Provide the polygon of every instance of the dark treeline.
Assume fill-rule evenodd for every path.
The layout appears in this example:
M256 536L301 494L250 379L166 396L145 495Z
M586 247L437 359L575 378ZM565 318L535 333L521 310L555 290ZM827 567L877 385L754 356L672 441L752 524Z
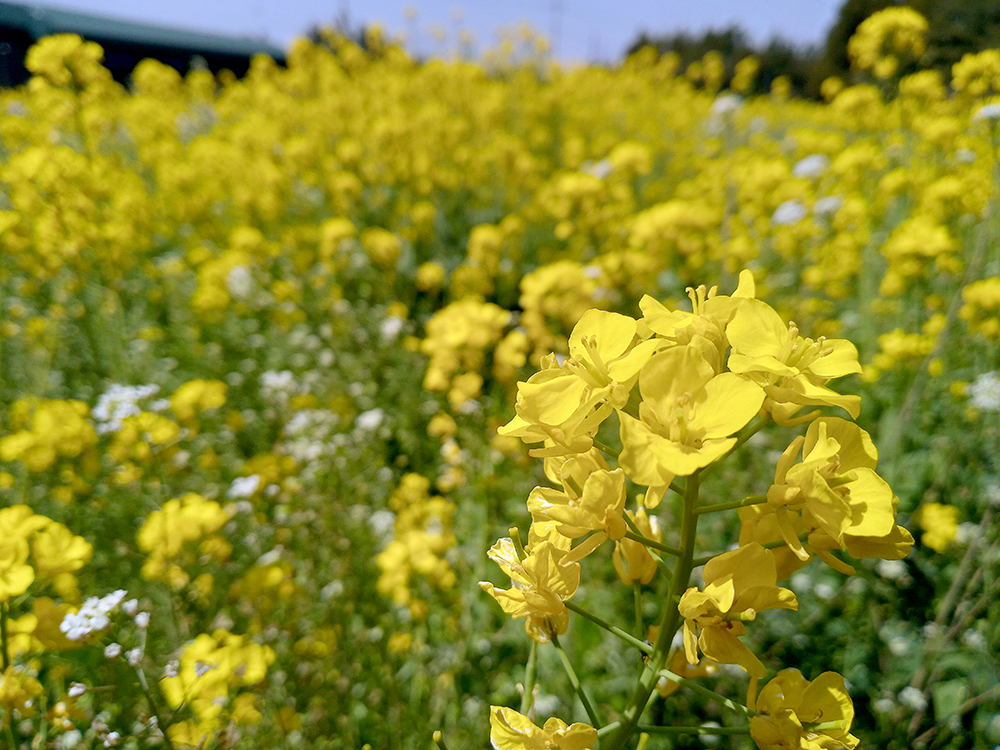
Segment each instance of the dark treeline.
M781 38L773 39L765 45L754 45L744 30L736 26L695 35L683 32L662 35L643 33L627 48L626 55L648 46L654 47L661 53L674 52L679 56L681 71L701 60L711 50L720 54L725 68L724 87L731 83L737 62L752 54L759 62L759 70L748 93L767 93L776 77L785 76L790 83L792 92L799 96L819 98L822 82L833 75L850 82L852 76L847 50L848 41L862 21L877 11L894 6L910 6L927 18L929 25L926 50L919 67L939 69L948 81L952 65L967 53L1000 47L1000 3L995 0L911 0L907 3L888 0L845 0L823 44L816 46L802 46Z

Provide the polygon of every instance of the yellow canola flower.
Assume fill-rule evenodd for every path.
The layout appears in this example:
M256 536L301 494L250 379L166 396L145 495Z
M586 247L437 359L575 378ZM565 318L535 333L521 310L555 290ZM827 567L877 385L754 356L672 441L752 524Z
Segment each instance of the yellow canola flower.
M797 599L792 591L777 586L776 562L772 553L756 542L712 558L704 567L705 591L692 587L683 594L678 605L679 612L685 618L683 632L685 653L690 664L697 665L699 648L705 656L719 663L739 665L753 677L763 677L766 671L762 663L739 638L747 632L742 622L753 620L760 611L773 608L798 609Z
M531 638L540 643L548 643L553 635L563 634L568 626L569 614L564 602L574 595L580 583L580 564L569 559L569 540L560 543L560 536L556 534L533 544L523 560L511 538L500 539L487 553L511 579L513 586L508 590L498 589L490 582L480 581L480 587L494 598L505 612L516 619L526 618L525 628Z
M737 288L731 296L718 294L718 286L707 288L703 285L686 290L692 305L692 311L671 310L647 294L639 302L644 321L651 331L678 344L694 346L712 366L716 374L723 371L725 353L728 347L725 331L737 308L743 301L754 298L755 286L752 274L744 269L740 274Z
M200 412L219 408L225 404L228 387L223 381L215 380L195 379L180 386L170 398L171 408L180 421L187 422L193 420L196 414Z
M747 706L758 714L750 718L751 735L760 750L834 750L842 748L853 750L859 743L859 739L849 733L854 716L853 704L847 691L843 677L835 672L825 672L810 683L795 669L783 669L761 690L759 696L754 696L756 686L752 684Z
M252 722L260 719L259 713L254 716L252 700L249 705L238 696L229 711L225 710L230 698L230 691L262 681L276 656L271 648L248 641L245 637L218 628L211 635L203 633L186 646L179 660L177 676L161 679L159 686L167 702L174 710L185 704L190 705L198 722L183 722L171 726L168 731L171 737L177 744L197 746L204 736L224 726L225 712L234 720Z
M33 569L27 562L29 551L29 545L25 538L15 537L0 537L0 602L5 602L25 592L34 580L35 574Z
M22 718L31 718L35 712L35 702L43 693L43 687L38 680L26 673L25 667L21 666L9 665L0 675L0 706L5 709L4 713L8 714L16 709Z
M749 300L738 308L726 331L732 350L727 364L730 370L750 377L764 387L767 397L764 406L780 425L794 424L793 415L805 405L825 405L841 407L856 419L860 410L860 397L855 395L840 395L825 385L829 380L861 371L856 348L848 340L820 338L814 341L800 336L798 327L792 322L786 327L777 312L763 301Z
M642 367L662 343L648 338L639 322L627 316L591 309L584 314L570 335L570 356L560 364L553 354L543 359L543 369L518 385L514 420L498 430L499 434L519 437L526 443L551 440L556 445L532 450L531 455L541 456L583 452L591 448L593 436L602 422L616 408L624 406Z
M89 562L93 554L93 546L82 537L74 535L68 528L58 522L50 522L34 536L32 543L32 552L38 575L53 578L62 574L75 572Z
M561 466L558 481L564 486L562 491L547 487L536 487L528 496L527 507L535 522L551 522L555 531L571 539L577 539L591 532L596 532L573 552L573 558L579 559L593 551L608 538L616 541L623 538L627 529L623 515L626 498L626 482L624 473L620 468L610 472L603 460L594 449L587 453L568 458Z
M616 541L613 557L614 567L622 583L629 586L636 582L648 585L659 568L643 543L626 538ZM626 514L632 519L641 534L647 538L659 542L663 538L657 517L648 515L645 508L640 508L634 515L631 510L626 510Z
M659 489L668 486L675 476L687 476L717 460L735 445L737 439L731 436L748 423L759 410L764 399L764 392L757 384L732 373L715 374L709 362L691 346L679 346L655 353L640 372L638 382L642 397L638 419L619 410L620 431L623 448L618 461L629 478L637 484Z
M765 543L783 539L789 548L777 552L782 572L786 573L810 559L811 552L841 572L852 573L853 569L829 553L830 549L845 549L855 558L877 557L885 559L901 559L907 555L913 542L909 532L895 524L896 499L887 483L875 471L878 453L867 432L842 418L819 418L811 424L806 434L793 440L778 461L774 484L769 488L767 504L741 508L741 543L753 540ZM803 461L793 464L801 448ZM798 538L804 533L809 534L805 544ZM798 558L799 564L785 557L790 554Z
M939 553L944 551L954 538L957 532L959 512L955 506L937 503L926 503L917 511L916 518L923 532L921 543Z
M860 24L848 43L848 54L855 70L872 70L879 79L891 78L897 73L900 59L909 60L919 58L925 50L928 21L919 13L911 8L900 7L881 10L868 17Z
M592 727L583 723L568 725L560 719L553 717L548 719L542 727L538 727L530 719L507 707L491 706L490 724L491 728L490 740L495 750L585 750L592 747L598 738L597 731Z

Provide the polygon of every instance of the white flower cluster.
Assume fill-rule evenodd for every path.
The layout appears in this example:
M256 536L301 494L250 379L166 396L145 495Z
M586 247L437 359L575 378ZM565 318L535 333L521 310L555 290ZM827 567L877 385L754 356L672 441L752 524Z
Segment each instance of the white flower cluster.
M830 165L830 160L826 155L817 153L806 156L799 161L792 167L792 175L796 177L813 178L820 177L826 172Z
M970 405L981 411L1000 411L1000 377L996 371L980 374L973 382L966 386L965 391L970 400Z
M77 613L70 613L66 615L60 625L60 629L70 641L82 640L92 633L107 629L111 625L109 614L117 608L124 598L127 592L123 590L117 590L101 598L95 597L88 598Z
M776 207L771 218L771 224L778 226L788 226L796 224L808 216L808 210L802 202L796 199L792 199L783 202Z
M261 479L259 475L254 474L249 476L239 477L233 480L227 492L227 497L234 499L246 498L252 496L260 487Z
M91 413L96 422L96 431L100 434L115 432L121 429L122 421L127 417L139 414L142 410L138 403L155 395L159 390L159 386L153 384L138 386L129 386L118 384L112 384L98 399ZM158 402L153 406L153 410L161 410Z
M308 387L304 384L299 382L290 370L274 371L268 371L262 372L259 378L261 394L266 401L275 406L283 408L287 407L292 397L308 392Z

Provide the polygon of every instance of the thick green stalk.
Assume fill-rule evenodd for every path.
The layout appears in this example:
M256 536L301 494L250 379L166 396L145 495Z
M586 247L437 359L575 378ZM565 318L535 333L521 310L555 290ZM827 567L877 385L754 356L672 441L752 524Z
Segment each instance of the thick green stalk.
M5 671L10 665L8 646L8 604L5 602L0 604L0 656L2 656L2 667Z
M602 745L602 750L620 750L636 732L641 717L660 677L660 672L664 668L672 640L680 625L679 600L689 581L693 566L694 548L696 540L697 516L694 511L698 504L700 475L696 472L687 478L683 499L681 522L681 555L675 567L668 598L659 622L659 630L654 648L640 677L630 705L625 711L616 730L606 745Z

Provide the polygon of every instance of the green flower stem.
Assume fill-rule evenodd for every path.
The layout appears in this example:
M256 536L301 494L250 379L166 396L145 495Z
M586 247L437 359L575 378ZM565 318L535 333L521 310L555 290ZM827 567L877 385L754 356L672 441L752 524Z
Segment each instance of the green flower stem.
M698 504L700 484L700 475L697 471L687 478L684 491L681 519L681 554L675 567L668 596L660 620L656 643L639 680L629 706L624 711L618 727L602 750L620 750L635 734L641 717L656 687L661 671L664 667L672 640L680 625L679 601L682 592L688 584L693 566L693 556L696 539L697 517L694 512Z
M0 603L0 656L2 656L2 667L5 671L10 665L8 646L8 606L6 602Z
M439 750L448 750L448 747L446 743L440 730L434 730L432 737L435 744Z
M7 713L6 720L3 722L5 726L7 740L10 750L17 750L18 746L14 736L12 726L14 718L12 707ZM0 712L0 717L4 716ZM3 720L1 717L0 722Z
M152 692L149 687L144 671L141 667L136 667L136 671L139 681L141 689L154 715L157 719L157 725L165 745L168 750L174 750L174 746L167 732L168 724L164 720L157 701L155 699Z
M586 711L591 723L595 728L600 727L602 723L598 716L594 707L586 693L584 688L571 664L567 654L559 642L558 636L554 632L552 635L552 643L560 657L564 668L571 683Z
M537 659L537 643L534 639L530 639L529 654L525 672L524 689L520 710L521 715L526 715L531 708L533 701L533 696L536 679Z
M745 736L750 734L749 728L735 727L693 726L671 726L637 725L636 730L653 735L701 734L710 735L743 735Z
M617 460L621 451L619 451L594 438L593 441L594 446L598 448L601 451L611 456Z
M698 515L736 509L749 506L766 503L768 499L766 495L761 496L750 496L740 501L736 501L724 503L720 503L702 506L693 511Z
M615 721L602 727L597 730L598 736L599 738L604 737L614 732L618 729L620 725L620 721Z
M683 552L680 548L669 546L648 538L640 533L632 520L625 514L626 522L630 528L625 534L626 537L642 544L648 548L654 549L679 558Z
M667 669L660 671L660 676L684 687L694 692L711 701L718 702L735 711L744 716L748 716L754 713L749 711L745 706L722 696L715 692L702 686L690 679L681 676Z
M644 654L650 654L653 650L652 645L633 636L622 629L609 623L571 601L564 602L568 609L580 615L594 623L600 627L615 635L627 643L637 648Z
M635 624L635 631L640 637L646 632L643 624L642 601L642 596L641 585L638 581L634 581L633 584Z

